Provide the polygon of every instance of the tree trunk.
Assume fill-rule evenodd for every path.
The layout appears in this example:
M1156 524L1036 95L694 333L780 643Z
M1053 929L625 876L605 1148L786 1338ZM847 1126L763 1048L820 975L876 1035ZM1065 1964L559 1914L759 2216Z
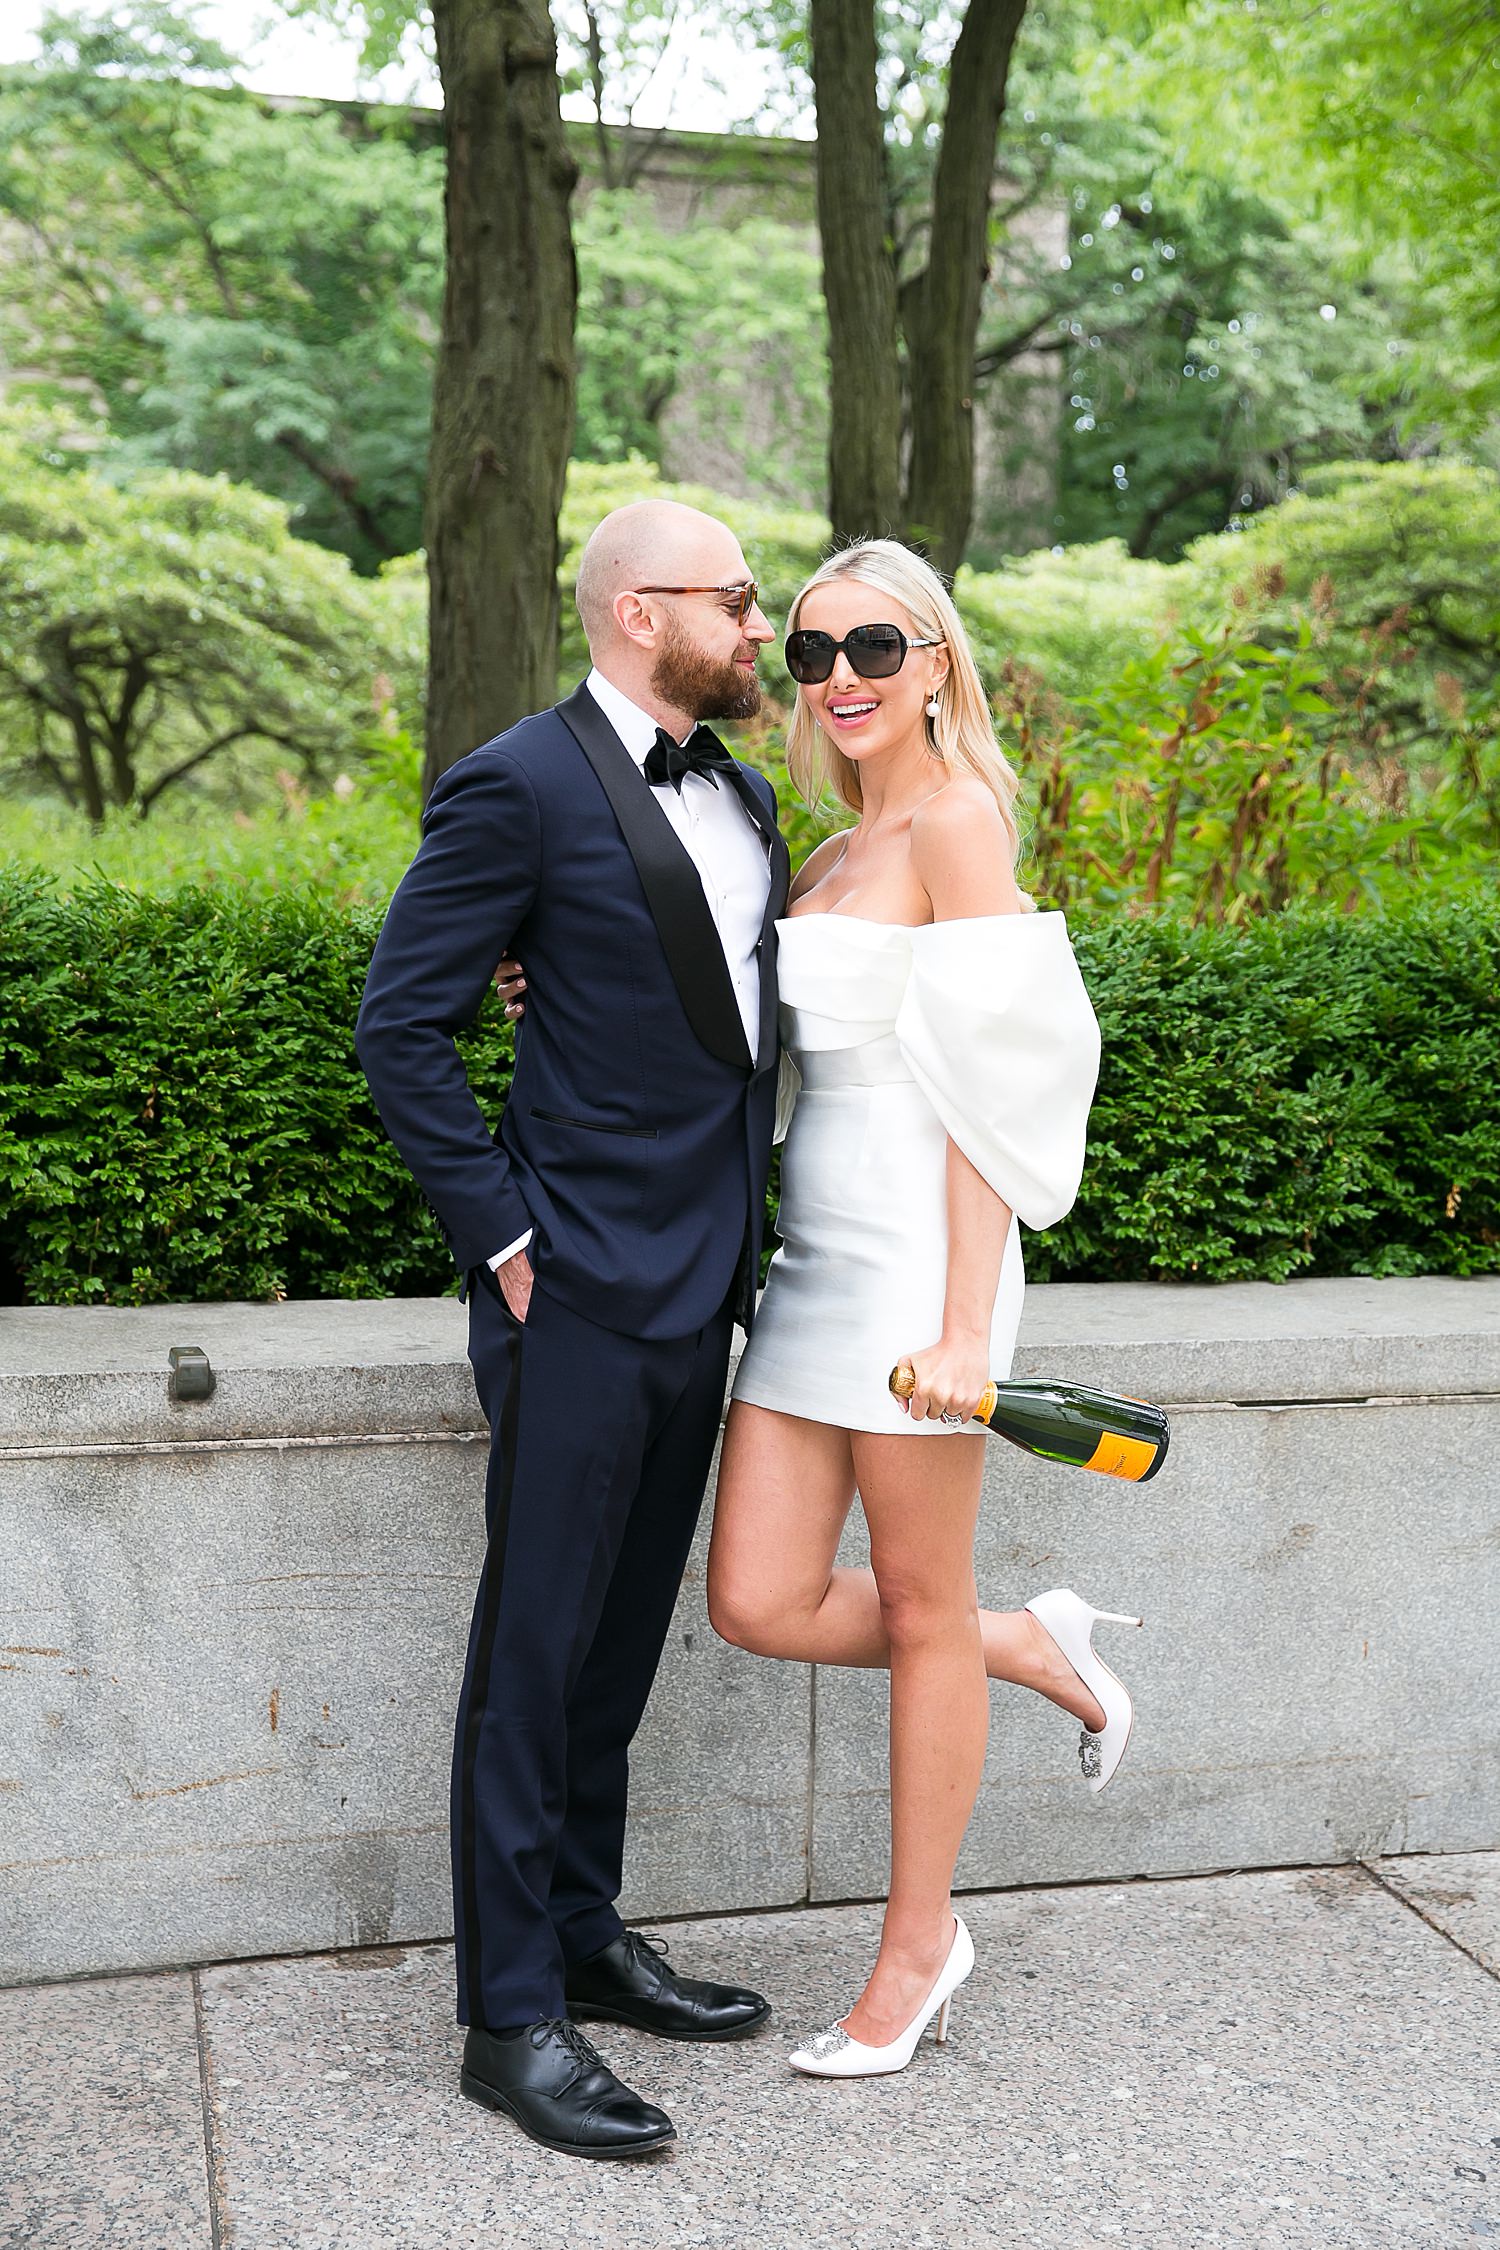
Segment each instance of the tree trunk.
M989 258L989 218L996 149L1015 41L1025 13L1026 0L971 0L950 61L946 117L935 171L928 266L915 286L903 294L912 437L905 511L907 534L945 574L957 569L967 541L973 505L973 391L976 339Z
M823 285L829 325L830 395L829 506L836 539L893 534L899 528L901 401L895 262L890 232L884 134L876 84L877 44L872 0L811 0L810 29L817 118L817 205L823 257Z
M433 15L445 104L447 266L442 332L437 361L424 529L431 600L425 786L461 756L551 699L556 686L558 519L573 425L577 280L568 207L577 173L560 117L555 36L545 0L434 0Z

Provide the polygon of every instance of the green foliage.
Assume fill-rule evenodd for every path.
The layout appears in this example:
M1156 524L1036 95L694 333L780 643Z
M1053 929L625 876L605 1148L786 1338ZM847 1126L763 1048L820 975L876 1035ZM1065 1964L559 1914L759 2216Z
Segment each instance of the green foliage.
M1125 102L1097 59L1102 48L1123 77L1135 43L1150 36L1144 21L1123 41L1115 15L1076 5L1030 8L1020 35L999 161L1005 189L997 201L997 281L980 339L980 369L1004 392L1029 380L1034 393L1021 441L1063 402L1055 534L1070 543L1119 534L1135 553L1171 556L1193 537L1280 497L1308 466L1324 459L1399 449L1406 326L1414 276L1392 256L1353 271L1351 234L1268 177L1246 177L1231 131L1183 143L1154 102ZM1196 98L1219 103L1221 74L1200 51ZM1424 442L1452 426L1439 414Z
M70 469L39 428L0 425L0 732L21 768L96 821L108 805L148 809L162 792L236 747L270 748L311 774L345 753L375 721L380 621L376 595L354 578L343 558L290 537L283 505L245 487L171 470L140 471L125 492L90 470Z
M379 1125L353 1054L352 1028L377 916L305 896L188 888L154 899L96 882L65 896L33 871L0 874L0 1296L63 1303L443 1291L454 1278L431 1219ZM1104 1029L1104 1063L1083 1194L1068 1220L1026 1246L1034 1278L1278 1279L1294 1274L1500 1271L1500 1131L1492 1096L1500 1074L1500 915L1492 900L1379 917L1289 914L1235 932L1157 919L1089 923L1076 931L1080 959ZM508 1078L511 1037L493 1004L466 1042L467 1065L488 1115L496 1115Z
M98 883L65 900L34 874L0 881L0 1262L36 1301L141 1303L171 1298L374 1295L444 1288L450 1277L434 1224L374 1113L353 1051L352 1028L379 916L293 895L265 898L189 889L155 900ZM493 1007L468 1041L467 1062L480 1096L493 1109L508 1079L511 1033Z
M1444 823L1424 804L1397 816L1375 795L1375 777L1349 763L1359 730L1324 691L1326 667L1311 648L1311 627L1304 621L1296 645L1278 650L1225 632L1213 637L1191 630L1130 665L1073 720L1059 724L1022 676L1010 682L1011 720L1019 746L1025 805L1035 806L1034 886L1052 905L1141 914L1163 903L1195 920L1236 921L1298 905L1399 902L1417 883L1478 880L1493 867L1493 845L1483 804L1455 805Z
M1380 269L1397 257L1411 281L1407 293L1412 351L1407 374L1410 422L1478 434L1500 406L1500 310L1485 257L1474 254L1500 228L1500 87L1493 10L1468 0L1413 0L1399 9L1378 0L1325 0L1313 9L1286 0L1134 2L1088 28L1090 85L1098 105L1122 116L1151 115L1195 163L1211 162L1227 149L1244 186L1311 213L1344 236L1365 268Z
M1104 1056L1083 1193L1059 1227L1027 1241L1027 1269L1034 1279L1282 1280L1296 1274L1480 1273L1500 1270L1500 1128L1492 1092L1500 1077L1500 916L1492 897L1389 916L1285 915L1244 930L1191 929L1167 919L1091 924L1075 933L1081 968L1100 1015Z
M826 340L817 248L813 232L752 213L729 223L665 228L651 197L640 187L590 193L575 211L574 233L579 262L577 459L599 463L661 458L663 416L671 405L673 442L679 451L714 459L722 479L789 502L821 488L826 441Z
M44 28L42 69L0 72L0 213L10 220L0 341L44 398L88 396L136 457L244 479L287 502L306 537L345 549L363 570L417 545L430 403L430 361L442 289L441 152L414 142L401 119L373 120L357 138L336 113L275 110L224 85L234 61L168 8L141 0L117 16L51 17Z
M109 810L96 826L56 802L16 800L4 808L5 850L17 865L50 874L64 895L101 882L163 897L188 886L210 891L223 888L260 895L279 892L321 895L326 903L384 907L417 849L422 756L409 736L389 734L321 794L310 794L284 769L272 803L230 814L184 795L166 798L146 823L133 811Z
M1194 607L1211 610L1236 597L1249 624L1275 640L1296 636L1300 616L1314 616L1318 639L1338 677L1359 690L1371 749L1425 744L1448 733L1461 710L1492 698L1500 665L1500 475L1450 462L1341 463L1310 474L1304 490L1235 533L1201 541L1192 548L1185 573Z
M972 640L982 676L994 686L1008 665L1022 665L1040 674L1052 694L1068 700L1084 696L1159 643L1181 600L1181 580L1168 565L1130 557L1119 539L1029 554L993 571L963 570L958 574L954 596Z
M994 702L1001 738L1021 768L1031 887L1071 908L1133 914L1162 902L1194 917L1236 919L1298 902L1397 904L1409 892L1492 881L1500 849L1500 711L1494 686L1499 522L1494 478L1450 464L1349 468L1233 537L1201 543L1181 566L1130 559L1118 541L1029 557L997 573L961 572L955 594ZM370 700L321 759L321 792L285 773L232 823L204 823L190 797L179 820L117 821L96 832L53 811L16 814L12 850L59 873L95 867L122 882L163 891L180 880L312 885L340 898L385 898L409 856L416 812L415 748L396 720L420 699L426 583L418 556L388 566L377 582L347 582L372 613L371 695L385 731L372 729ZM563 514L564 685L581 677L589 661L570 598L581 543L609 508L652 491L686 498L734 521L776 621L826 549L827 524L801 511L663 483L651 463L574 464ZM765 657L766 707L735 739L775 782L795 857L844 820L838 808L800 803L779 755L794 692L774 647ZM77 476L57 480L68 500L87 488ZM197 796L198 773L178 786Z
M364 573L416 547L420 536L434 349L442 295L442 151L397 113L373 113L357 126L337 112L286 112L222 83L235 63L168 8L138 0L117 18L52 18L40 70L0 72L0 218L10 218L0 340L32 396L51 406L91 401L120 466L155 461L231 476L287 501L300 535L344 550ZM783 496L820 488L825 442L823 315L815 234L749 206L727 222L664 228L648 191L623 185L583 195L574 210L580 276L578 456L604 462L660 453L662 417L670 404L677 447L721 462L725 479Z
M1081 298L1052 324L1070 340L1061 364L1066 393L1057 528L1065 541L1095 539L1120 529L1135 554L1176 555L1190 539L1274 502L1321 461L1398 448L1399 295L1388 283L1352 282L1322 232L1301 229L1227 179L1188 173L1161 137L1137 132L1074 181L1070 198L1070 272Z

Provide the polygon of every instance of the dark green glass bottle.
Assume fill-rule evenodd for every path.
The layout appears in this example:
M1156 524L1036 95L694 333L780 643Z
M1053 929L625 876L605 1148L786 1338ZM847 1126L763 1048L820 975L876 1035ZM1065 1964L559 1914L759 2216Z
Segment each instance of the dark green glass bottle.
M1167 1415L1157 1406L1078 1385L1037 1378L989 1383L973 1418L988 1430L1040 1458L1142 1483L1153 1477L1166 1457L1170 1433ZM911 1367L904 1362L891 1372L890 1389L897 1398L910 1397L915 1386Z

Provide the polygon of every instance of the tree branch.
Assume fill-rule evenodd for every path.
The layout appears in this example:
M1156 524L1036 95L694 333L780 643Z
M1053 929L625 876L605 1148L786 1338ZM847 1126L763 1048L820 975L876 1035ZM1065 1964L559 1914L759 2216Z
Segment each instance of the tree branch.
M157 778L137 799L137 808L143 818L166 788L236 741L243 739L256 739L274 742L295 753L301 747L296 739L259 726L241 726L225 732L201 746L186 758Z
M275 443L289 453L337 498L383 560L393 559L397 551L368 505L359 496L357 480L353 474L321 459L295 431L281 431L276 436Z
M226 314L233 319L241 318L241 308L227 268L206 222L190 201L156 168L147 162L126 136L116 136L116 144L125 159L161 194L168 204L186 223L199 242Z

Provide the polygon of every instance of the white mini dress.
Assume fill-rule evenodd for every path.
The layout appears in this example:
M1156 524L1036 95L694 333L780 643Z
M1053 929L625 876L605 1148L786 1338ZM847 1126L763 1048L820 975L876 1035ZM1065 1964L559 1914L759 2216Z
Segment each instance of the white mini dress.
M1022 913L903 927L827 912L780 920L778 964L784 1093L779 1232L782 1238L733 1390L737 1400L843 1428L887 1434L936 1435L937 1421L912 1422L888 1392L889 1373L898 1361L937 1342L941 1334L948 1259L947 1146L949 1136L1021 1222L1038 1229L1060 1220L1077 1195L1100 1050L1098 1027L1059 912ZM989 1373L1001 1379L1009 1373L1025 1289L1019 1230L1014 1219L1004 1253L991 1328Z

